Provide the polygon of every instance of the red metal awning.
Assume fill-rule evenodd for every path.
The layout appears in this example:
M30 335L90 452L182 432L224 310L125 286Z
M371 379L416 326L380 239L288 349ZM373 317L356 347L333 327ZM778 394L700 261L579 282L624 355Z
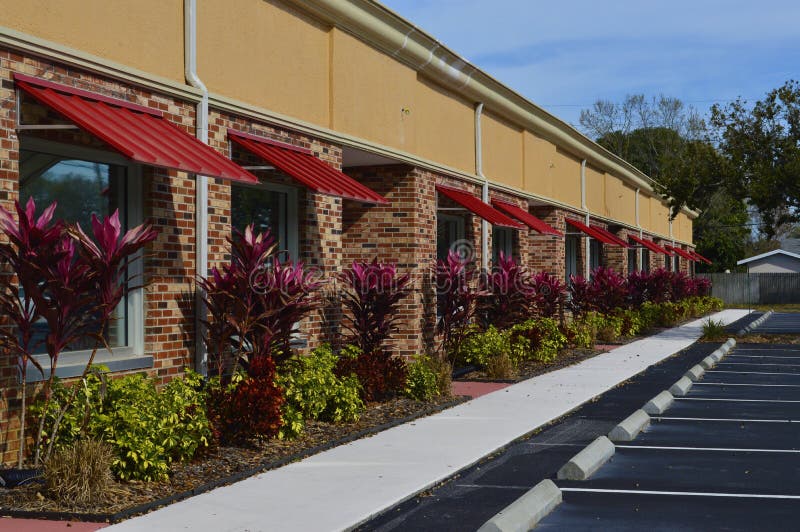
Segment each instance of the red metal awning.
M689 253L698 260L710 265L713 263L710 259L708 259L700 254L693 250L688 250Z
M436 191L460 205L479 217L496 226L510 227L516 229L523 229L523 226L498 210L469 193L456 189L439 185L436 185Z
M313 155L311 150L298 147L230 129L227 130L228 138L295 179L311 190L321 193L372 204L385 204L389 202L382 196L340 171L335 169Z
M604 236L612 241L616 246L626 248L632 247L626 242L609 231L599 226L595 225L591 225L591 228L598 232Z
M563 234L543 221L518 206L505 202L499 200L493 199L491 203L494 207L508 215L519 220L529 227L542 234L546 234L556 236L563 236Z
M672 253L658 245L654 242L650 240L633 235L628 235L630 239L642 245L651 251L669 256L673 255Z
M56 111L82 129L97 137L131 160L154 166L175 169L197 174L249 183L258 183L257 178L199 140L185 132L164 118L161 112L139 105L20 74L14 74L16 86L40 102Z
M566 223L576 228L587 235L601 242L611 245L617 245L614 241L601 233L597 231L593 228L586 225L576 220L569 218L565 218Z
M666 245L665 247L671 251L672 251L682 257L690 261L699 261L687 252L677 247Z

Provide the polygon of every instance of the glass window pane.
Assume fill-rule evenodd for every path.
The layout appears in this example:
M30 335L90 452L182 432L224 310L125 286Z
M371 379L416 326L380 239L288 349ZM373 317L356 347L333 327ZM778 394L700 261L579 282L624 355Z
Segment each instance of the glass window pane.
M23 204L33 197L40 211L55 201L57 205L54 217L69 223L78 223L85 231L90 232L92 214L105 218L118 209L123 228L127 228L126 209L126 167L62 157L50 154L22 150L20 157L20 200ZM115 318L104 333L111 348L128 345L128 322L127 301L123 300L115 311ZM48 331L43 320L38 325L35 339L37 352L46 352L42 342ZM87 337L68 346L67 351L90 349L94 348L94 340Z
M278 246L281 251L290 249L287 214L288 195L287 193L260 187L231 186L231 223L234 228L243 231L249 223L254 225L254 230L262 233L268 230L276 240Z

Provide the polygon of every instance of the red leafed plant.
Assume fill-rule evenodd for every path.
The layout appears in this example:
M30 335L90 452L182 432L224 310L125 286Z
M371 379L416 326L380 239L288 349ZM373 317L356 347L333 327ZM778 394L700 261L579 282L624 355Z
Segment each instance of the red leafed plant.
M88 237L79 226L67 228L62 222L51 222L57 204L50 205L38 219L35 215L36 206L32 197L24 209L16 203L17 218L0 207L0 228L9 240L0 247L0 255L17 279L21 294L4 275L0 304L17 326L17 331L3 333L2 340L20 354L23 373L30 359L42 371L31 355L36 346L32 345L32 324L40 319L46 323L48 331L42 343L50 360L50 374L42 390L45 399L44 412L48 410L59 354L85 337L95 338L95 345L84 373L85 377L99 346L107 346L103 334L117 306L128 289L127 267L137 251L157 236L150 226L139 226L122 236L117 212L104 220L92 217L94 240ZM40 419L36 440L34 465L38 465L41 455L45 416ZM61 407L50 434L57 434L60 421L74 399L77 388ZM55 435L50 441L44 459L48 458L55 442ZM24 392L22 425L24 430ZM14 302L15 292L20 302Z
M532 277L531 282L535 296L535 308L538 315L545 317L562 317L567 294L565 284L556 276L547 272L540 272Z
M340 274L340 278L346 287L342 295L342 302L347 311L344 316L344 327L350 332L345 342L357 346L365 353L370 354L381 350L387 340L396 329L397 315L400 303L410 292L410 274L398 275L396 265L381 263L376 258L371 262L353 262L350 268Z
M685 272L671 272L670 290L673 301L679 301L694 294L694 284L691 278Z
M393 356L390 351L379 349L371 353L366 353L355 347L345 348L339 359L336 369L336 374L340 376L355 375L361 384L361 398L366 402L381 401L392 397L405 388L407 373L407 367L405 362L402 358Z
M249 373L242 381L226 387L211 389L209 395L209 419L213 428L215 439L224 443L244 441L255 436L271 437L277 434L283 423L281 408L285 401L282 389L275 384L275 363L270 357L262 357L254 360L249 367Z
M649 282L649 301L656 303L660 303L673 301L672 286L672 273L664 268L658 268L650 273Z
M629 274L627 278L627 282L629 294L629 298L632 308L640 308L644 302L650 301L651 293L651 277L648 272L636 271Z
M469 333L469 327L475 315L478 302L485 294L481 291L474 288L476 273L473 263L451 250L445 260L438 259L434 277L437 294L439 311L439 319L437 325L437 332L443 337L442 346L452 364L463 341Z
M279 365L290 356L290 342L299 321L314 309L317 301L316 292L321 284L315 277L315 272L306 270L302 262L279 262L275 256L276 244L269 232L255 233L251 224L243 232L235 231L231 243L232 261L221 269L213 268L210 277L196 280L204 293L204 301L209 313L209 319L205 320L206 333L205 338L209 353L209 372L229 379L239 364L247 368L260 358L270 358Z
M591 288L591 283L581 276L570 275L570 282L568 290L569 296L569 300L568 305L574 316L581 316L591 311L596 310L596 305Z
M32 364L43 376L44 370L32 355L33 351L34 326L41 318L41 309L36 302L42 279L38 266L55 260L62 233L63 225L59 222L52 222L56 206L55 202L37 218L35 214L35 203L31 197L24 209L16 202L17 218L10 212L0 206L0 229L8 239L0 243L0 257L5 269L0 275L0 311L7 321L0 329L0 343L17 357L22 387L20 431L20 441L25 442L26 416L26 387L28 364ZM23 467L25 446L21 444L18 455L18 467Z
M617 309L623 309L628 307L628 290L626 279L611 268L601 266L592 271L591 285L590 289L594 304L597 310L604 314L610 314Z
M492 272L481 277L481 288L485 295L481 298L480 309L487 324L502 329L508 328L529 319L535 311L535 293L528 273L511 257L506 255L501 251L496 265Z

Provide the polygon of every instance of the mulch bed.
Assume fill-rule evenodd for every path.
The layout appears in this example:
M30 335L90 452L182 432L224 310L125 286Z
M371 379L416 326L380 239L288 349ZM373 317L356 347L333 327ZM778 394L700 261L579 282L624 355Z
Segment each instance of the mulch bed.
M468 398L439 398L427 403L401 397L385 402L369 404L356 423L336 424L312 421L307 422L303 436L295 440L281 440L275 439L251 441L248 446L220 446L206 451L192 461L173 464L171 478L164 482L118 482L107 501L98 501L89 506L77 506L52 500L42 495L44 487L39 483L11 489L0 489L0 516L76 519L88 521L116 521L224 485L314 454L353 440L368 436L408 421L435 413L464 401Z

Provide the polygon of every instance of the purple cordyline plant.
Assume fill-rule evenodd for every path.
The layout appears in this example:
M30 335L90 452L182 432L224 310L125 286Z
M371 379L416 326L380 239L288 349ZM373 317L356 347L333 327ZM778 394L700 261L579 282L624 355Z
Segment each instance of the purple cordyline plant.
M210 318L205 320L206 332L205 339L209 352L210 371L222 378L228 378L240 363L248 369L254 362L267 357L280 364L290 356L290 343L298 322L316 307L317 301L316 293L321 284L314 271L307 270L302 262L280 262L275 256L277 246L269 231L257 234L251 224L242 232L235 230L232 238L228 239L232 253L231 262L221 269L213 268L209 278L198 278L197 282L204 293L204 299Z
M37 218L35 214L36 208L34 200L30 198L23 210L19 202L14 203L17 217L0 206L0 229L8 240L0 243L0 258L8 269L0 274L0 310L10 326L0 327L0 342L16 355L20 371L22 390L20 421L20 446L18 454L18 468L23 466L26 422L27 371L29 362L44 376L44 370L32 355L34 326L41 318L40 308L36 303L35 295L39 293L41 279L38 268L39 264L51 262L57 255L56 250L61 237L63 227L60 222L53 222L53 216L56 206L55 202Z
M123 233L117 209L105 219L92 215L92 236L87 235L79 224L67 228L68 239L62 242L66 252L57 264L56 275L52 275L53 289L53 301L59 302L58 319L52 322L44 314L50 328L47 344L51 360L56 360L60 352L82 336L94 337L95 343L81 377L86 378L99 348L104 347L111 351L104 334L108 325L113 319L115 310L127 293L135 287L128 273L128 267L141 249L157 238L158 232L148 223L142 224ZM52 427L45 459L49 458L57 438L61 421L75 399L79 387L73 387L71 393L59 410ZM41 444L42 425L40 420L36 460L38 461ZM58 344L50 347L51 335ZM69 317L69 312L74 313L74 319ZM46 402L44 412L48 411Z
M486 323L502 329L510 327L527 319L535 312L535 291L529 275L511 256L507 256L501 251L493 271L481 278L481 289L486 293L481 302L481 310L485 317Z
M648 293L650 293L649 300L654 303L661 303L673 301L672 286L672 273L662 267L650 272Z
M650 275L648 272L637 271L639 272L632 272L628 275L627 280L629 295L629 299L630 303L633 308L639 308L646 302L650 301L651 294L650 292L651 288Z
M347 342L358 346L365 355L370 356L381 349L386 341L396 329L395 325L400 302L410 293L410 274L398 275L396 265L381 263L376 258L371 262L354 261L349 269L339 275L346 288L342 295L342 303L348 311L344 317L344 326L349 332Z
M544 317L551 317L558 316L561 321L563 321L563 311L566 299L566 285L556 276L547 272L540 272L532 277L531 282L534 292L535 302L535 306L537 314Z
M443 337L442 347L452 363L463 341L469 332L469 327L475 315L479 299L485 295L484 291L474 289L476 270L470 261L451 250L445 260L438 259L434 279L436 286L440 316L437 325L437 332Z
M581 276L570 275L569 296L569 305L570 309L575 316L582 316L591 311L596 310L596 307L591 288L591 283Z
M590 292L597 310L604 314L610 314L617 309L623 309L628 307L628 290L626 279L611 268L600 266L592 271L590 287Z

